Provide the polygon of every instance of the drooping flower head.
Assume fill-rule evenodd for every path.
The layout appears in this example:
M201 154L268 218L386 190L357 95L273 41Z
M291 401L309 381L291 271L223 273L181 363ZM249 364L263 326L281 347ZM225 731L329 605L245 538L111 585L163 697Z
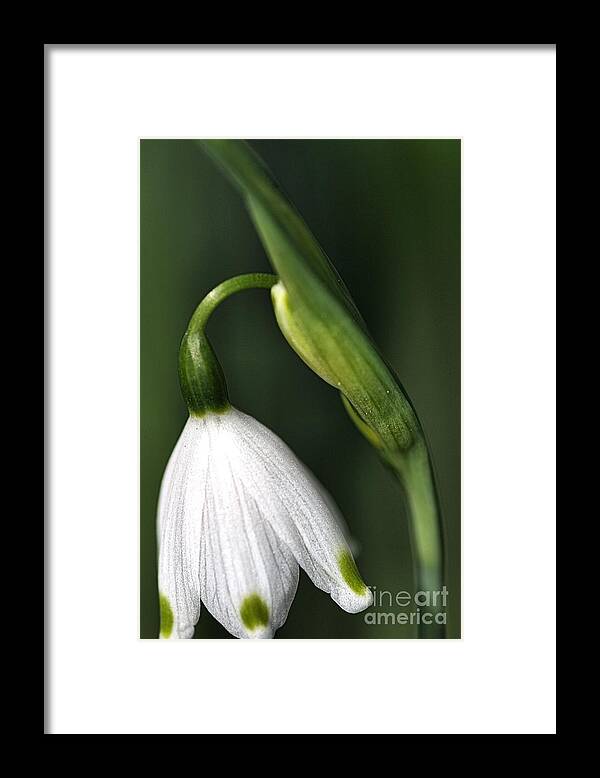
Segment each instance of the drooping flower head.
M180 381L190 415L166 468L160 492L158 512L159 592L161 612L161 639L191 639L203 605L233 635L240 638L270 638L285 621L297 589L300 566L317 587L328 593L343 610L354 614L372 604L371 592L361 579L345 536L341 515L327 492L280 438L255 419L230 406L224 376L203 330L207 317L225 295L250 285L271 287L277 279L273 276L251 275L226 282L206 297L193 316L180 348Z

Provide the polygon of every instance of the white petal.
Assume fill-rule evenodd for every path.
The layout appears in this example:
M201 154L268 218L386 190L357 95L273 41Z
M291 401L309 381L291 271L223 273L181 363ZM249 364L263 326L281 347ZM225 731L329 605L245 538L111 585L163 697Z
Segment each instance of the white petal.
M209 440L205 419L189 417L168 463L161 486L158 510L158 545L159 551L158 576L161 611L161 638L180 639L192 638L200 613L199 559L202 509L208 464Z
M342 528L336 518L337 509L331 498L311 473L280 438L253 418L235 409L228 416L238 444L239 455L244 464L239 468L247 488L254 496L260 507L260 512L268 521L277 536L292 552L296 559L317 586L331 595L332 599L346 611L353 613L363 610L372 604L372 594L360 578Z
M296 591L298 582L298 565L292 553L281 542L264 516L253 492L247 488L247 479L243 470L246 461L238 455L240 450L235 427L236 410L232 409L225 413L206 416L210 438L210 455L206 497L203 510L200 556L200 582L202 602L211 613L232 634L240 638L270 638L285 621Z

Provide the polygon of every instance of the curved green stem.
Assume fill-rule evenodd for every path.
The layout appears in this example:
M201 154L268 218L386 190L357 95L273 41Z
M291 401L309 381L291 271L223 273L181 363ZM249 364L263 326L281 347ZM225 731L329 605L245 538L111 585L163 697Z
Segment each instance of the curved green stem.
M179 378L182 393L191 415L202 416L208 412L223 412L230 406L225 378L220 364L204 331L209 318L218 305L234 293L248 289L270 289L278 280L277 275L261 273L252 273L237 276L224 281L205 296L194 312L182 340L179 353Z

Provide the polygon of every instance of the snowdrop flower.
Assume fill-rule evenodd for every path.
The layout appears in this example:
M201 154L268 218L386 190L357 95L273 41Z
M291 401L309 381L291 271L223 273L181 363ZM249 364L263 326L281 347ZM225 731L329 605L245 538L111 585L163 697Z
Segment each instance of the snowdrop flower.
M191 413L168 463L161 487L158 510L159 590L161 617L160 637L164 639L191 639L203 605L230 633L239 638L270 638L284 624L298 586L299 566L303 568L317 587L328 593L341 608L352 614L363 610L372 604L372 594L360 577L343 531L343 521L335 504L319 482L279 437L255 419L230 406L221 370L203 331L207 316L226 294L219 296L219 287L201 303L183 340L180 355L180 382ZM272 287L273 276L261 277Z
M212 615L238 638L269 638L284 624L298 585L299 564L318 587L328 593L340 607L353 614L370 606L373 597L359 575L332 502L319 483L282 440L254 418L231 407L222 413L209 413L200 418L190 416L168 464L162 484L159 505L159 583L162 615L161 638L191 638L203 603Z

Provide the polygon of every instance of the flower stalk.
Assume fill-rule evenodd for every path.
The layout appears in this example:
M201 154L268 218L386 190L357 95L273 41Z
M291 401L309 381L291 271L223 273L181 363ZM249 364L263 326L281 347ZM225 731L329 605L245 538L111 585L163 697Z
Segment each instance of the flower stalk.
M249 289L270 289L278 280L276 275L260 273L251 273L237 276L224 281L207 294L197 307L190 321L181 343L179 354L179 376L182 393L191 415L200 417L209 412L223 412L230 406L225 378L221 366L205 333L206 324L213 311L226 299L237 292Z
M423 443L407 456L395 472L404 489L409 509L409 531L413 563L415 587L419 591L438 593L444 591L444 540L439 501L428 451ZM446 622L442 599L433 600L428 610L433 616L430 623L421 622L418 626L418 637L427 639L431 638L438 639L446 637Z

